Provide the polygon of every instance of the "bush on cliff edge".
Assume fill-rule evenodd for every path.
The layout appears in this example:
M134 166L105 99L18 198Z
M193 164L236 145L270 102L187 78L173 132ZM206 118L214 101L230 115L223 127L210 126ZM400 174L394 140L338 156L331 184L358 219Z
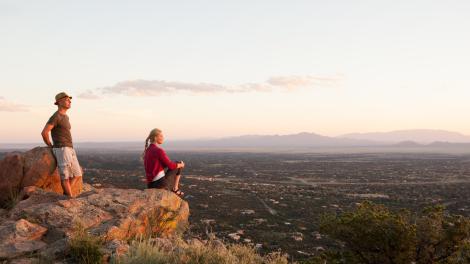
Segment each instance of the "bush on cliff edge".
M368 202L364 202L358 206L356 210L339 215L326 215L321 219L320 230L339 242L340 247L336 252L330 251L323 255L323 260L329 260L329 263L419 263L470 263L470 219L459 215L452 215L446 214L442 206L438 206L427 208L419 215L413 215L407 209L393 212L382 205L378 205Z

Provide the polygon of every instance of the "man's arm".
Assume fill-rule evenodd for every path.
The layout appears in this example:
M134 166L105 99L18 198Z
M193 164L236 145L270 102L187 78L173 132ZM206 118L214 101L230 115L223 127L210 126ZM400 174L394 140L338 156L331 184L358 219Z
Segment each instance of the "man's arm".
M41 133L43 140L47 146L52 147L52 144L50 140L50 136L49 135L51 130L53 129L54 125L47 123Z

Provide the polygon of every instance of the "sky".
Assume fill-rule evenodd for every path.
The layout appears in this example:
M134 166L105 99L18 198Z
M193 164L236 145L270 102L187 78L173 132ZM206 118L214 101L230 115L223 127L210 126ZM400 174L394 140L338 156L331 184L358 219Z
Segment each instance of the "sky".
M213 138L251 134L286 134L309 132L332 136L355 132L370 132L412 129L443 129L470 135L470 33L470 1L402 0L260 1L134 1L0 0L0 142L41 142L40 133L49 117L56 111L54 96L63 90L72 96L72 107L69 111L74 141L144 141L151 129L157 127L163 130L167 140Z

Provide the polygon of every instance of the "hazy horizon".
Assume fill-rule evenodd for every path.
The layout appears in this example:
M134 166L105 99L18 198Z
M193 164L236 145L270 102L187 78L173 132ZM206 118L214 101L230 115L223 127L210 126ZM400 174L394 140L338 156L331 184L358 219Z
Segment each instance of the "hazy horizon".
M470 135L466 135L459 132L453 131L430 129L414 129L410 130L397 130L377 132L356 133L356 132L332 136L321 134L314 132L303 131L290 134L251 134L235 135L223 137L210 137L188 138L176 138L166 137L165 141L167 142L202 141L212 141L250 137L269 137L278 136L282 137L291 136L300 136L304 134L313 135L334 139L353 139L364 140L379 143L397 143L406 141L410 141L422 144L427 144L435 142L464 143L470 143ZM132 143L141 142L141 139L131 139L127 140L90 140L78 141L74 140L75 143ZM43 143L42 139L39 139L31 141L15 142L0 141L0 145L5 144L39 144ZM392 138L388 140L380 137ZM422 140L419 138L425 138Z
M470 66L470 38L467 32L470 25L470 2L461 0L450 3L436 0L384 1L230 1L218 2L197 0L183 3L156 1L93 1L67 2L52 0L37 2L0 1L0 33L6 37L0 44L0 96L1 142L40 142L42 127L57 108L53 105L55 93L66 91L73 97L70 112L73 139L77 142L96 141L143 141L153 127L161 128L170 140L182 140L205 138L220 138L244 135L294 134L303 131L329 136L422 128L455 131L470 136L469 112L470 82L467 71Z

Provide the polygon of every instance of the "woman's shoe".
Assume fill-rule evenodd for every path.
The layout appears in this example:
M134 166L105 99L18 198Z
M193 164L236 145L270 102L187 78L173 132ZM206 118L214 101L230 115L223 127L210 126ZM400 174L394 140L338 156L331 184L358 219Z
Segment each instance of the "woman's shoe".
M172 190L172 192L181 197L185 196L184 195L184 192L183 192L179 189L175 190Z

